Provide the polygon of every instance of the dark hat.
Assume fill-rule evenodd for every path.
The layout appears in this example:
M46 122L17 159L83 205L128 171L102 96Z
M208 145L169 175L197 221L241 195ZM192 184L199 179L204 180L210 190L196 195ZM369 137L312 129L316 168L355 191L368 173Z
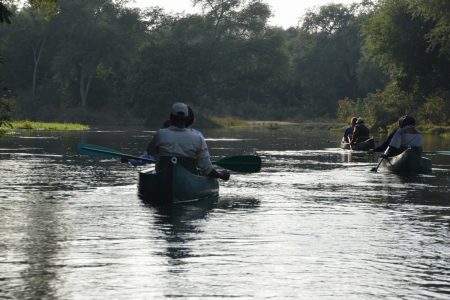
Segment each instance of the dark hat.
M364 119L360 117L359 116L356 122L356 124L360 124L364 123Z
M409 126L407 125L414 126L415 126L416 122L414 118L410 116L406 115L402 117L401 116L401 121L399 121L399 122L400 127Z

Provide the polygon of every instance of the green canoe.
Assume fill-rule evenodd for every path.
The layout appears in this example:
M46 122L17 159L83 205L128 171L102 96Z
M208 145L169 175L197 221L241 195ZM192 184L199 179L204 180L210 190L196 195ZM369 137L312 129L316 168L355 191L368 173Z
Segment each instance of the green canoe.
M396 173L405 174L427 174L431 173L432 169L432 163L430 159L421 157L419 153L412 149L407 149L399 155L383 159L380 166L388 170Z
M341 148L343 149L361 151L367 151L375 148L375 143L373 138L370 138L362 142L351 145L352 144L342 141L341 142Z
M170 165L166 168L156 173L154 169L144 170L139 173L138 191L139 197L145 201L164 204L170 204L190 202L196 201L209 198L213 199L218 197L219 189L218 179L209 177L196 175L186 169L174 159Z

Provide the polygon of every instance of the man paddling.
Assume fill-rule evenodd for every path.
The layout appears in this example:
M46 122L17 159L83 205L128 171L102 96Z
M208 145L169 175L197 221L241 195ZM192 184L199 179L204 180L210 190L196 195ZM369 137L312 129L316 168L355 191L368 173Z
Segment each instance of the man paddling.
M186 104L178 102L172 105L170 116L171 126L158 130L153 138L148 145L147 149L147 153L155 156L157 160L156 165L156 171L161 170L170 163L172 157L177 157L180 164L184 165L188 169L193 171L193 165L201 170L201 174L206 174L206 176L228 180L231 174L226 171L218 171L213 168L211 161L210 156L204 137L190 129L186 128L186 120L189 115L189 110Z
M420 154L422 153L422 135L415 127L416 122L414 118L410 116L406 115L399 119L399 129L395 131L385 152L380 157L385 158L397 155L401 153L405 150L409 148L414 150Z
M185 120L185 127L202 136L203 138L203 134L199 131L193 128L191 128L192 124L194 123L195 117L194 113L190 106L186 106L188 107L188 115L186 119ZM122 159L123 164L124 163L128 162L134 166L139 166L147 164L147 161L143 160L133 159L132 160L126 159ZM149 155L146 150L140 157L140 158L149 159L156 159L151 155ZM167 119L163 124L162 128L169 128L172 124L171 120Z

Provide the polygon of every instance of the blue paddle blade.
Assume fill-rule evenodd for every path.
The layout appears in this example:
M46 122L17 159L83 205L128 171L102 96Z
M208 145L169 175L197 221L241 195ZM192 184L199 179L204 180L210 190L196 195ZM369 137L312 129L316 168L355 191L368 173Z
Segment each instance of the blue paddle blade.
M95 145L87 144L83 144L81 143L76 146L78 154L93 156L105 158L118 158L122 157L122 153L116 151L112 149Z
M121 158L141 160L144 161L153 163L156 161L153 159L134 156L116 151L116 150L108 148L90 144L85 144L81 143L77 145L77 152L83 155L87 155L108 158Z

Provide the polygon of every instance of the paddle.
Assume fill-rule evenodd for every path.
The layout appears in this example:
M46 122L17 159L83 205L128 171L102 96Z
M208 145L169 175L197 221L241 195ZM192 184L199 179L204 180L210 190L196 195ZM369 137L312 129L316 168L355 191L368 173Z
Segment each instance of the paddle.
M261 157L254 155L244 155L240 156L232 156L223 158L217 161L213 161L212 163L226 169L233 171L247 173L252 173L259 172L261 168ZM77 149L78 153L86 155L91 155L103 157L114 157L130 159L142 160L151 163L157 162L155 160L143 158L119 152L115 150L104 147L99 146L90 144L78 144Z
M83 144L81 143L77 145L77 149L78 153L85 155L90 155L103 157L114 158L118 157L119 158L142 160L151 163L155 163L156 161L152 159L138 157L123 153L119 152L115 150L104 147L99 146L90 144Z
M372 168L371 171L373 172L377 172L378 169L384 158L381 158L376 167Z
M240 156L232 156L223 158L217 161L213 161L212 163L226 169L233 171L247 173L255 173L260 171L261 167L261 157L254 155L244 155Z

